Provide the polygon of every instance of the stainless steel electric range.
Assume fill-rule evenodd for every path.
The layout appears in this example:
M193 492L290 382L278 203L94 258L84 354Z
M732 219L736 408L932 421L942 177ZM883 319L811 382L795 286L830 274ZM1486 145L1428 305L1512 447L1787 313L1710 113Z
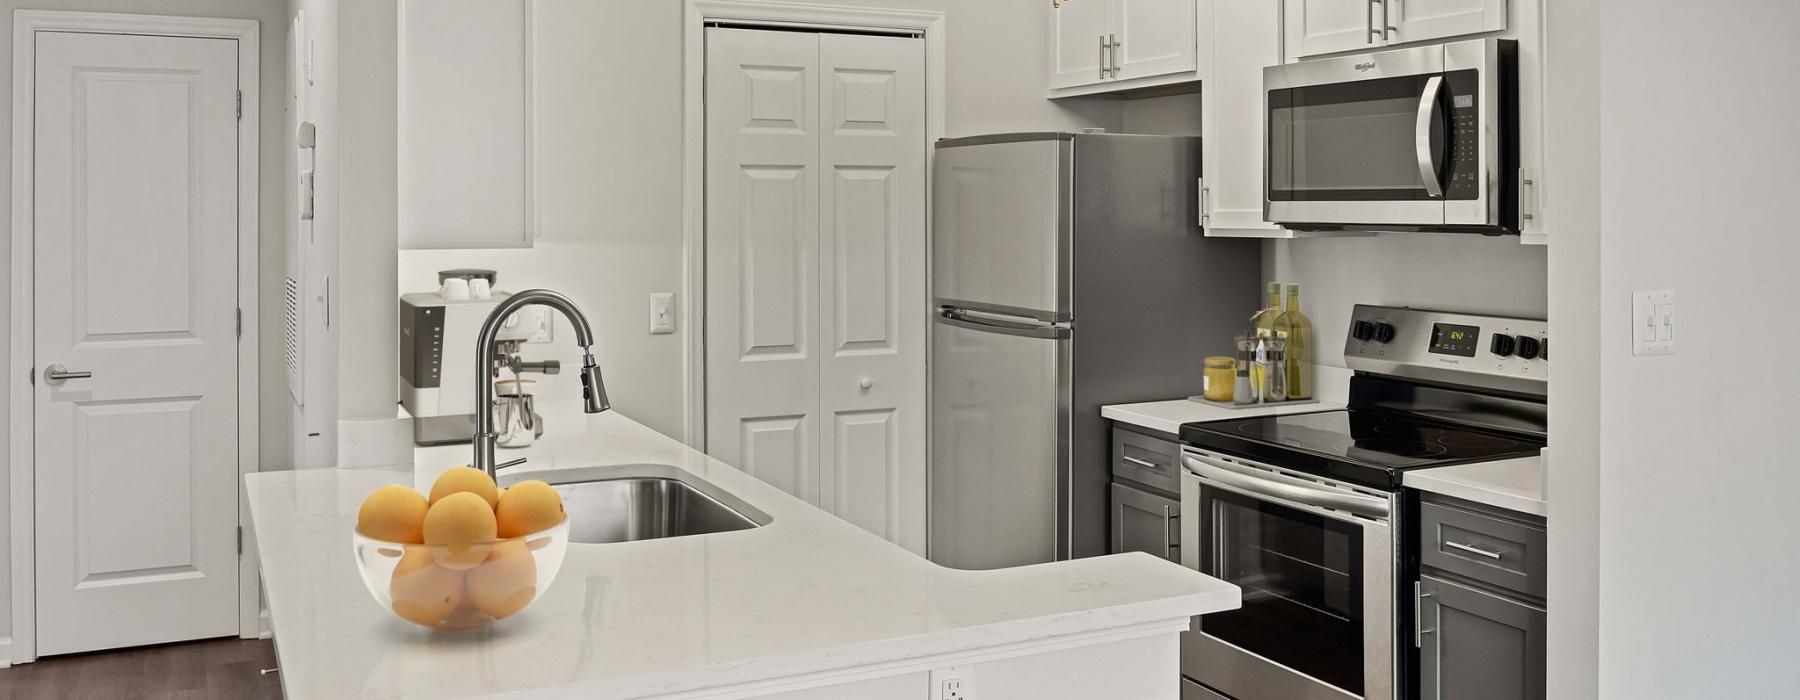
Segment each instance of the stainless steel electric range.
M1413 697L1406 680L1417 657L1409 634L1413 611L1401 589L1416 572L1413 542L1418 500L1399 486L1405 471L1535 455L1543 448L1546 426L1547 324L1539 321L1362 305L1355 307L1345 347L1345 364L1355 371L1345 409L1186 424L1182 426L1181 540L1184 564L1242 587L1244 604L1238 610L1204 616L1182 642L1182 671L1187 680L1237 700L1292 700Z

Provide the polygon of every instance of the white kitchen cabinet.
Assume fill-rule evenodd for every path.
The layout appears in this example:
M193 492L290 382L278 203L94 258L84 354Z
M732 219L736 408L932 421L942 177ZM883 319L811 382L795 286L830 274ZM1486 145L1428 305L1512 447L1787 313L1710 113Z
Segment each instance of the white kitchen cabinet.
M1112 27L1112 6L1115 0L1065 0L1052 11L1051 73L1049 85L1052 91L1083 88L1104 83L1110 79L1109 60L1110 48L1107 33Z
M523 248L532 246L530 31L532 0L401 0L399 5L398 204L399 243L405 249Z
M1262 68L1281 63L1281 4L1262 0L1213 0L1209 3L1215 34L1207 44L1209 70L1204 74L1202 107L1203 163L1203 224L1206 235L1241 237L1290 237L1293 233L1263 220L1263 152L1265 123Z
M1302 57L1372 48L1382 45L1382 39L1375 26L1380 14L1381 0L1294 0L1286 3L1284 16L1289 45L1288 50L1291 57Z
M1505 30L1507 26L1507 0L1291 0L1284 4L1283 29L1286 39L1286 59L1290 62L1308 57L1352 51L1378 49L1396 45L1448 39L1454 37Z
M1211 56L1206 42L1211 38L1210 20L1212 0L1061 0L1052 10L1051 68L1049 98L1110 93L1126 93L1189 83L1197 86L1205 60Z
M1433 40L1505 29L1507 13L1506 0L1385 0L1386 4L1389 44L1395 44Z

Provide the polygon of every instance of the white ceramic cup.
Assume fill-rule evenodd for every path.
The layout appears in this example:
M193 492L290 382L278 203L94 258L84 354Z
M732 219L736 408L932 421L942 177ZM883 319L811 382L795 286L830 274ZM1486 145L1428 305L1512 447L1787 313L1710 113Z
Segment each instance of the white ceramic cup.
M471 289L468 280L463 278L451 278L445 280L442 288L441 295L445 300L454 301L470 300L471 296Z
M473 278L468 280L470 294L473 299L487 299L491 298L491 286L489 281L485 278Z

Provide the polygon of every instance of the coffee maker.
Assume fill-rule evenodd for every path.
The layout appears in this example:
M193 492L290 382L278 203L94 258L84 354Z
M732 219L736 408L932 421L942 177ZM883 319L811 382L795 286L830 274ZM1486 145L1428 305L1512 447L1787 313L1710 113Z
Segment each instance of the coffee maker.
M470 443L475 425L477 342L479 330L496 305L511 294L492 290L498 275L492 270L447 270L439 272L439 291L404 294L400 297L399 320L401 404L413 420L415 443L421 446ZM537 307L525 307L504 321L495 343L504 350L497 355L517 363L516 350L521 343L550 341L550 316ZM538 372L555 373L557 368L553 362L525 363Z

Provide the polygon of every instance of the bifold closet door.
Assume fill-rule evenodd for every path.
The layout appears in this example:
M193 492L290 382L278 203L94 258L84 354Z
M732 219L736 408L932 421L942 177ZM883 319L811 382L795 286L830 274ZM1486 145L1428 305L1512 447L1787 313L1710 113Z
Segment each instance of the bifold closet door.
M918 38L720 28L707 29L707 448L710 453L892 541L923 551L925 511L925 183L924 42Z

